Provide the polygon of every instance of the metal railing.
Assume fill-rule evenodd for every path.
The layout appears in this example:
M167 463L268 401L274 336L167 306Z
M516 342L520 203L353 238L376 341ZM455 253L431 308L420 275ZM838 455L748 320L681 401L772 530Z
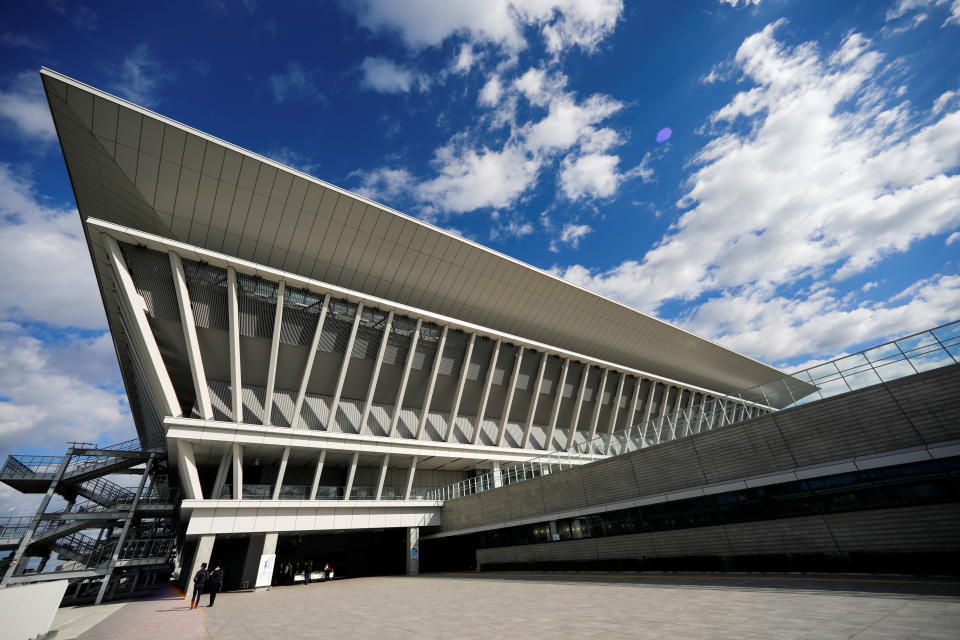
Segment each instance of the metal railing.
M268 500L272 499L275 485L253 485L243 484L243 499ZM279 500L308 500L311 487L306 485L284 485L279 494ZM344 500L345 486L318 486L315 500ZM351 489L350 500L376 500L376 486L355 485ZM403 500L405 495L406 487L386 485L382 489L381 500ZM432 499L427 496L439 489L439 487L412 487L411 492L411 500ZM219 499L233 499L233 485L225 485L219 495Z
M14 516L0 518L0 538L7 539L19 539L26 533L32 520L32 516Z
M777 380L632 425L617 433L605 434L575 446L571 452L552 452L440 488L429 494L429 499L444 500L474 494L500 486L527 480L606 457L623 454L745 421L773 411L775 406L781 410L828 398L859 389L960 362L960 320L906 336L813 366Z

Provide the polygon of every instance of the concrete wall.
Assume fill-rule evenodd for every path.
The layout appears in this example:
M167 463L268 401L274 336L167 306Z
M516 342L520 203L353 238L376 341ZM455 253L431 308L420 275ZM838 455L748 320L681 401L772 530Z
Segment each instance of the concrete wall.
M11 586L0 589L0 621L2 621L2 637L7 640L29 640L43 635L48 632L68 586L68 580L53 581Z
M533 480L444 503L442 531L448 532L543 516L544 520L562 517L565 510L600 509L610 503L809 466L866 455L960 439L960 366L953 365L713 431ZM478 567L602 568L756 570L870 569L882 565L888 570L916 571L935 570L945 554L960 555L960 509L956 503L841 513L648 533L477 550Z
M741 423L521 483L445 502L442 513L442 531L453 531L594 506L666 492L691 488L853 457L960 439L960 365L953 365Z

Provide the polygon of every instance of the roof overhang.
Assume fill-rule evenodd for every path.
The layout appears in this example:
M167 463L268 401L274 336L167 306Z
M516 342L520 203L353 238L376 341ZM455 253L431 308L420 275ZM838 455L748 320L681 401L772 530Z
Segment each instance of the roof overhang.
M781 371L502 254L162 116L50 70L40 71L82 219L95 218L294 274L574 351L721 393L731 393L785 376ZM98 264L98 277L104 297L111 295ZM113 331L120 328L107 305ZM102 259L91 244L95 264Z

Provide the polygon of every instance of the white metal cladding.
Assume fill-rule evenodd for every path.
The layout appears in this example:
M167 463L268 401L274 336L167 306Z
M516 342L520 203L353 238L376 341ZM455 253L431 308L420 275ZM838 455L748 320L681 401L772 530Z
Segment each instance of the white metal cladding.
M242 422L321 431L519 449L568 450L589 440L601 423L622 401L622 383L615 394L610 375L631 376L636 389L645 375L586 358L580 363L569 353L564 368L551 348L514 337L477 336L475 328L453 326L444 318L424 322L418 310L384 308L386 301L354 301L355 293L313 290L312 283L288 283L284 274L246 273L244 264L230 264L237 277L230 279L222 267L198 261L196 255L184 256L189 292L197 292L199 348L207 380L195 381L187 360L173 289L171 259L149 245L180 255L191 250L140 236L138 245L131 244L126 232L110 229L119 239L138 291L144 297L148 319L174 385L185 392L182 402L194 403L193 388L208 389L215 420L229 420L233 384L225 362L229 336L222 323L231 286L237 287L239 348L243 374L239 396L243 411ZM676 382L647 378L660 387L659 412L703 390L686 388ZM648 407L633 402L632 415L626 416L620 428L635 426ZM465 377L462 401L454 415L450 413L462 373ZM463 367L469 338L487 346L472 350L469 366ZM385 335L388 342L382 358L377 358ZM305 390L298 414L297 389ZM370 397L368 419L363 420L366 398ZM395 342L391 359L386 357L391 339ZM617 430L616 420L610 419L606 430ZM268 380L267 369L276 371L275 380ZM279 304L287 310L277 322Z
M190 128L54 72L43 69L42 77L82 218L92 216L307 277L547 343L556 344L609 361L727 393L782 377L775 369L503 255Z

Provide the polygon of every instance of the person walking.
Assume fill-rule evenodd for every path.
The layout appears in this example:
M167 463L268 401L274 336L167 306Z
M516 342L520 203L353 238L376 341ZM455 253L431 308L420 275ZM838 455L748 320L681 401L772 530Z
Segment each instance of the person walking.
M202 563L200 569L198 570L193 578L194 589L192 598L191 609L197 608L199 607L200 597L203 592L209 573L207 570L207 563Z
M208 607L213 607L217 594L222 586L223 572L218 564L209 574L207 581L207 588L210 597Z

